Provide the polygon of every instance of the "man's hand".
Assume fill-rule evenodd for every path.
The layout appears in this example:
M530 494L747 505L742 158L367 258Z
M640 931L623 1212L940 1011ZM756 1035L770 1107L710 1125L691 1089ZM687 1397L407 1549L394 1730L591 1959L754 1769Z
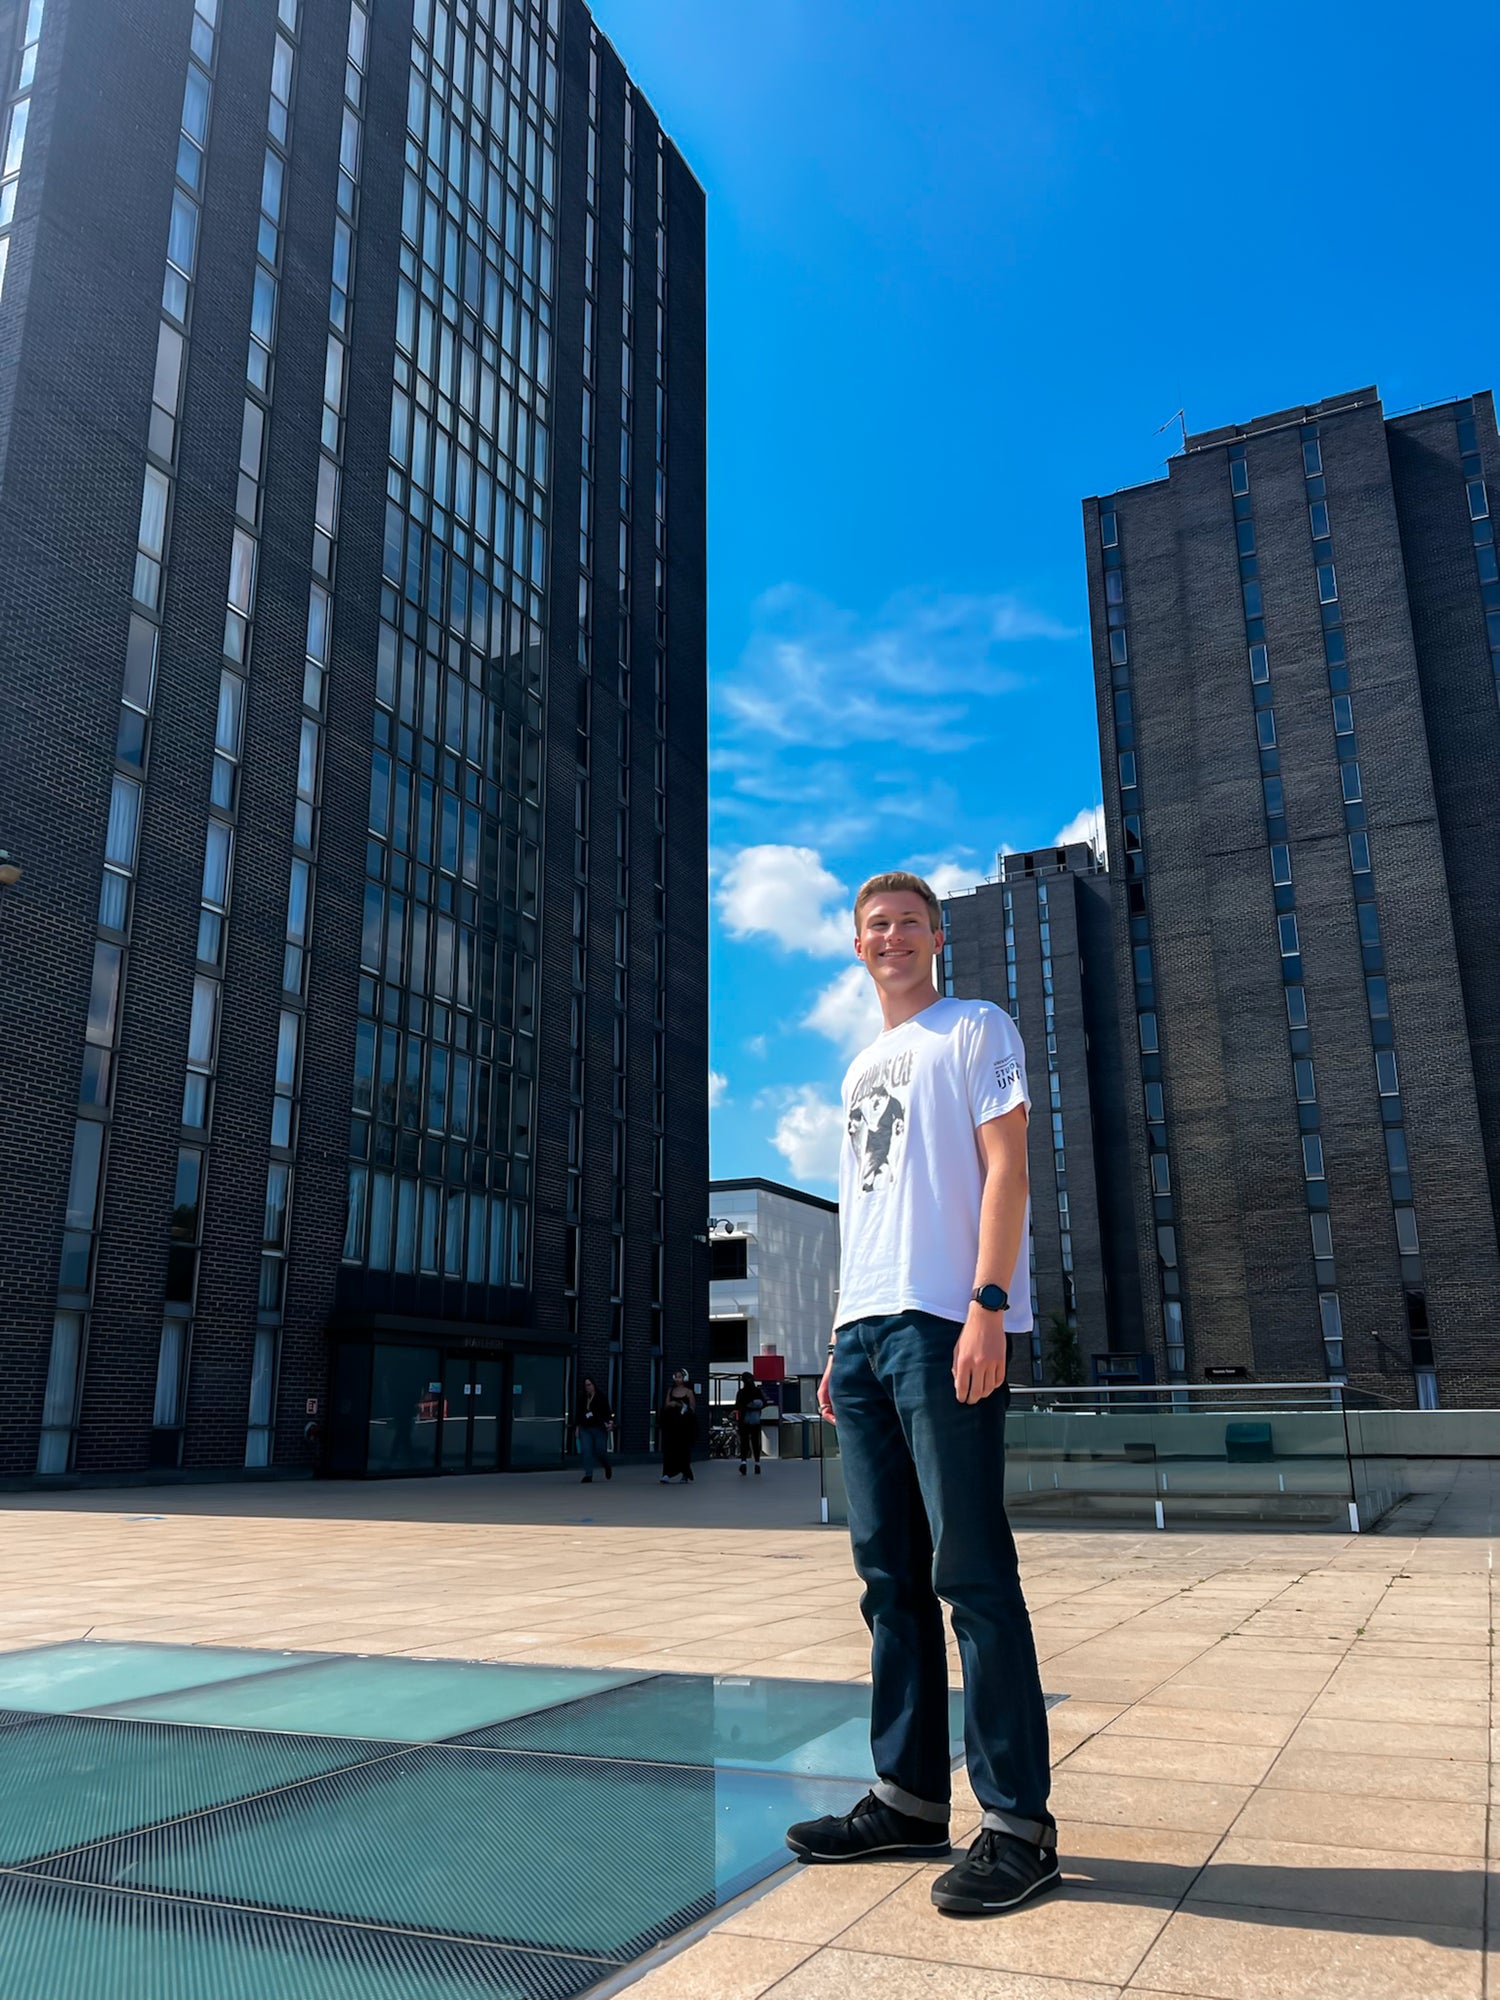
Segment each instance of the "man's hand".
M834 1425L836 1420L831 1397L831 1380L833 1365L833 1356L830 1352L825 1369L818 1385L817 1394L817 1404L820 1415L824 1421Z
M960 1403L977 1404L1005 1384L1009 1343L1001 1313L987 1311L972 1302L954 1352L953 1373L956 1394Z

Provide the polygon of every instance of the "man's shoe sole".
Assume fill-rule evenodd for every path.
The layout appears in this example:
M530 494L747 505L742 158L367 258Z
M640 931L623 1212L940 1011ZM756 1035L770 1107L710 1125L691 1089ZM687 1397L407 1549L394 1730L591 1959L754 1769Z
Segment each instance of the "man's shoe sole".
M951 1842L946 1838L939 1843L918 1845L898 1843L846 1853L822 1853L794 1841L787 1835L786 1845L800 1860L822 1864L836 1864L878 1858L898 1858L918 1860L942 1859L952 1853Z
M944 1891L935 1884L931 1893L934 1906L947 1913L969 1915L998 1914L1017 1908L1035 1896L1042 1894L1060 1885L1062 1879L1059 1866L1054 1865L1051 1873L1005 1899L987 1899Z

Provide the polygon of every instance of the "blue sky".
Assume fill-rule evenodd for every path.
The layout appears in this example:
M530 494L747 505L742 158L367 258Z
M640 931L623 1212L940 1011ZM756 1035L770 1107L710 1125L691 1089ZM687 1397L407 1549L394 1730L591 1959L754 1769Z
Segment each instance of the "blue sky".
M870 1005L848 963L848 893L877 867L919 864L953 886L992 870L997 849L1047 843L1099 797L1079 499L1159 475L1172 439L1155 434L1180 406L1200 429L1376 381L1392 410L1496 384L1497 267L1491 85L1500 58L1500 9L1456 0L1410 6L1178 0L892 5L887 0L597 0L596 15L706 186L709 218L710 646L713 728L713 1172L768 1175L827 1191L837 1137L836 1086Z

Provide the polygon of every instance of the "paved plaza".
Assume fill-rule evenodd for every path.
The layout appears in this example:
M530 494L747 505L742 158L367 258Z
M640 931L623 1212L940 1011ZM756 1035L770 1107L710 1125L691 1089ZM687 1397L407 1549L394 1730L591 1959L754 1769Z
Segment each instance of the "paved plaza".
M1024 1530L1021 1554L1048 1692L1067 1697L1051 1714L1066 1889L1007 1919L959 1921L938 1916L926 1895L933 1868L873 1864L789 1873L629 1986L638 2000L912 2000L1109 2000L1123 1992L1234 2000L1475 2000L1486 1994L1491 1915L1491 1591L1496 1483L1491 1465L1432 1471L1382 1532L1361 1536ZM582 1490L573 1474L374 1485L309 1483L0 1496L0 1647L114 1639L842 1680L863 1679L869 1662L845 1534L816 1526L816 1466L771 1464L760 1482L708 1463L692 1489L660 1487L647 1467ZM961 1779L954 1837L967 1838L979 1815Z

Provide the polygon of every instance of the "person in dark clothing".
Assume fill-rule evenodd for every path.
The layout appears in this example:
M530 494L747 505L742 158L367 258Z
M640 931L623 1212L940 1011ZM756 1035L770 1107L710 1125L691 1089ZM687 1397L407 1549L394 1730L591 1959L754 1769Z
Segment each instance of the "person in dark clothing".
M663 1470L660 1483L669 1483L679 1479L685 1483L693 1482L694 1476L691 1466L691 1451L697 1435L697 1398L688 1381L686 1371L681 1369L675 1372L660 1415L660 1427Z
M753 1456L756 1476L760 1476L763 1445L763 1419L766 1406L766 1396L750 1371L743 1372L734 1405L739 1433L740 1476L747 1476L747 1461Z
M588 1376L582 1382L574 1418L579 1452L585 1467L581 1483L591 1483L596 1466L602 1465L606 1480L612 1479L613 1471L607 1451L614 1421L614 1413L606 1397Z

